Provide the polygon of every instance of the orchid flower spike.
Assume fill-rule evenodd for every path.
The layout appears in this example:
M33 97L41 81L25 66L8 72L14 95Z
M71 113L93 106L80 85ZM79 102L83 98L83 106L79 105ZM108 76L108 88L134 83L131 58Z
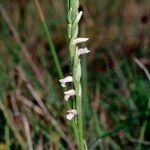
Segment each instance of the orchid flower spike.
M66 83L73 82L73 80L72 76L68 76L63 79L60 79L59 82L60 82L62 87L66 87Z
M89 38L85 38L79 37L80 38L76 38L73 42L73 45L79 44L85 42L89 40Z
M76 48L78 55L86 54L90 52L90 51L87 47L85 48L79 48L79 50L77 46L77 50Z
M68 120L72 120L75 115L77 115L77 113L76 109L72 109L67 111L68 115L67 113L66 118Z
M64 98L67 102L68 100L70 97L70 96L74 96L75 95L75 91L76 90L73 89L69 90L63 93L65 94Z

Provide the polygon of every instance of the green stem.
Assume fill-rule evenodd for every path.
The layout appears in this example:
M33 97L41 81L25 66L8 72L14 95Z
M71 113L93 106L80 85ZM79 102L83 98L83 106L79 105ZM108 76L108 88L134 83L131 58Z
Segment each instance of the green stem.
M147 124L147 120L146 122L145 120L141 128L140 134L139 141L143 141L144 140L144 136ZM136 148L136 150L141 150L141 143L139 143Z
M9 126L7 124L5 127L5 140L6 146L6 150L10 150L10 135Z
M78 27L79 20L80 20L78 15L79 13L78 8L79 10L79 0L68 0L68 9L69 7L68 16L68 32L69 44L69 48L71 64L73 79L73 84L75 89L76 97L75 101L73 102L76 110L77 110L77 117L74 119L77 119L77 124L75 121L74 123L74 127L76 127L75 131L75 135L77 139L77 145L79 150L84 150L85 148L84 144L85 145L86 145L83 137L83 126L82 109L82 93L81 80L80 82L81 76L81 65L79 56L77 51L76 50L77 46L73 44L73 42L78 36L79 25ZM76 132L77 130L77 134Z
M77 98L77 100L79 100L78 112L79 112L78 118L79 130L80 144L80 149L83 150L84 150L84 143L83 132L83 128L82 115L82 103L81 98Z
M41 21L46 34L49 46L50 49L55 63L56 67L59 77L59 78L63 78L63 74L60 63L58 57L58 55L57 55L55 47L51 37L51 35L46 22L45 19L43 11L40 4L38 0L35 0L36 6L38 10Z
M82 90L78 88L81 88L81 84L78 82L75 83L76 98L76 103L77 111L78 115L77 113L78 126L79 138L80 150L84 150L84 143L83 132L83 128L82 113L82 98L80 94L80 90Z
M78 150L79 148L80 143L79 140L78 128L77 125L76 119L77 118L73 119L72 123L71 121L72 125L71 123L75 136L75 138L77 142Z
M53 44L51 36L46 23L45 21L42 21L43 27L45 31L49 45L49 47L51 51L53 57L56 67L59 77L59 78L63 78L63 74L60 64L56 51L54 44Z
M145 120L141 128L140 134L139 141L143 141L144 139L145 132L147 125L148 121L147 123L147 120ZM146 116L148 112L148 111L150 108L150 97L148 100L147 110L146 111ZM136 150L140 150L141 148L141 143L139 143L136 148Z

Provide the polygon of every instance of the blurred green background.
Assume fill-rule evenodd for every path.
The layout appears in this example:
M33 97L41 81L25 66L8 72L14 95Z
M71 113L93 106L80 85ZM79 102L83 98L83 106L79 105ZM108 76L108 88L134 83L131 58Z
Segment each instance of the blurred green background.
M17 150L24 149L34 149L38 150L47 149L53 150L62 149L67 149L76 150L76 143L74 139L74 134L69 122L66 121L65 116L67 108L66 103L63 98L63 91L58 81L61 76L55 63L56 57L58 57L64 76L70 74L69 65L68 40L67 37L67 0L45 0L41 1L33 0L0 0L0 150L8 150L13 149ZM90 38L88 45L92 52L82 58L82 76L83 98L83 108L84 134L89 150L123 150L128 150L133 149L140 150L146 150L150 149L150 86L148 78L143 70L134 60L136 57L145 67L143 68L149 70L150 66L150 0L80 0L80 10L83 10L84 14L80 23L80 36ZM54 57L54 51L58 55Z

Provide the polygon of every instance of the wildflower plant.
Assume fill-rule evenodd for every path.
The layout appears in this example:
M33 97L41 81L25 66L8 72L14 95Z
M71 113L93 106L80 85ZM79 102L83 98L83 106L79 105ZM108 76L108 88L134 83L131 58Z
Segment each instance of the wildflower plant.
M79 25L78 25L83 13L83 12L78 10L79 8L79 0L68 0L68 29L69 49L71 66L71 75L73 76L69 76L59 80L61 84L62 87L66 87L66 84L71 82L74 88L64 92L64 98L67 102L73 95L75 97L72 102L73 104L71 109L67 111L66 119L67 119L70 121L74 120L73 121L76 132L76 137L78 149L82 150L86 149L85 143L83 136L83 131L82 112L82 88L80 78L81 80L81 62L80 55L89 53L90 51L87 47L83 48L79 48L79 46L78 45L84 42L88 41L88 38L78 37L79 29Z

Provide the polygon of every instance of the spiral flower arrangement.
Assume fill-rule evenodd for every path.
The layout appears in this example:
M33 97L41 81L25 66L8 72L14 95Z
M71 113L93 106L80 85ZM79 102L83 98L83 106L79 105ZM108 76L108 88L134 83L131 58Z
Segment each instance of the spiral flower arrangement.
M79 0L68 0L68 31L69 47L70 57L72 73L72 76L68 76L63 79L61 79L59 80L61 84L62 87L66 87L67 82L68 83L72 83L74 88L64 92L64 98L67 102L73 95L75 98L73 108L67 111L66 119L70 120L71 121L75 116L77 117L77 121L76 122L78 130L79 144L78 148L82 150L85 149L84 143L83 132L82 113L82 88L80 80L81 78L81 62L80 55L85 54L90 52L90 51L87 47L85 48L79 48L78 45L84 42L88 41L88 38L78 37L79 30L79 26L78 25L83 13L83 12L78 10L79 8Z

